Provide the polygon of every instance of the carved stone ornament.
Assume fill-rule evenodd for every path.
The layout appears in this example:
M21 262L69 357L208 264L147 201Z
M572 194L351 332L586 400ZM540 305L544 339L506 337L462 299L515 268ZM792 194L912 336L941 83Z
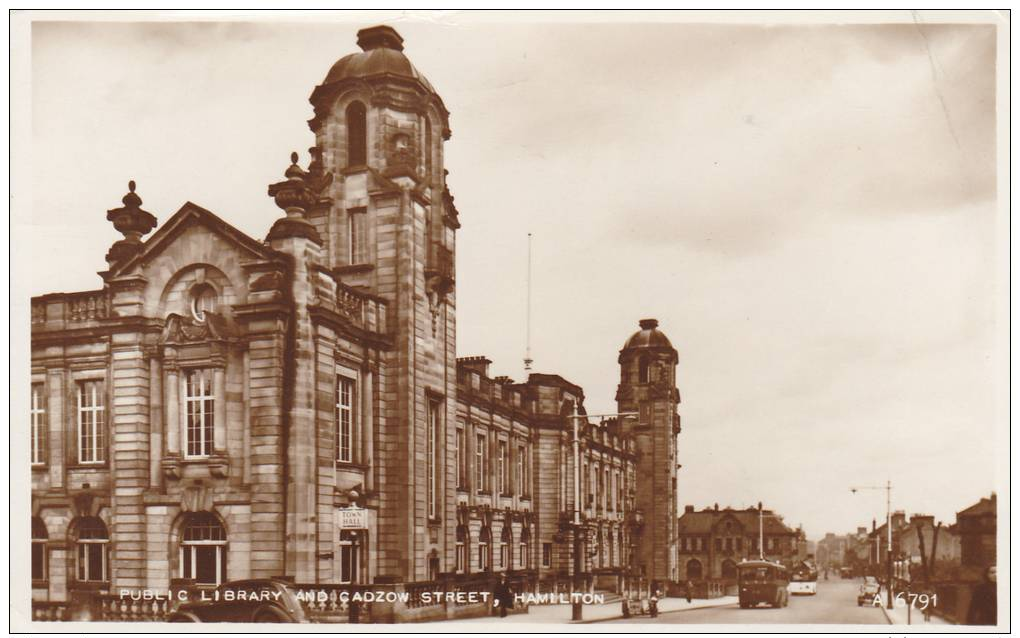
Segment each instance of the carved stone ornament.
M160 340L160 344L175 344L196 343L210 341L228 341L238 336L237 332L226 320L223 316L206 310L204 322L198 322L190 318L173 313L168 316Z

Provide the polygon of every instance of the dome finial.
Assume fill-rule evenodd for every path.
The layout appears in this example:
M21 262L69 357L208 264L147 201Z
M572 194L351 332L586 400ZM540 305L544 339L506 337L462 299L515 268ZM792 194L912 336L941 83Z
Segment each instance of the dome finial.
M291 162L291 163L296 165L298 160L298 153L296 152L292 152L290 156Z
M130 180L128 184L129 192L134 193L136 188L136 184L134 180Z
M639 325L642 330L649 330L654 329L658 327L658 323L657 319L651 318L646 319L639 320Z
M359 30L357 44L365 51L381 48L386 48L398 51L403 51L403 39L396 30L386 24Z

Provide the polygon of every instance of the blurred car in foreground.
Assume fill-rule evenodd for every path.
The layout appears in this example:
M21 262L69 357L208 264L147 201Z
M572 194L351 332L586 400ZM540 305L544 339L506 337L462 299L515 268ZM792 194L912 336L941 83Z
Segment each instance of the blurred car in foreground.
M309 622L301 603L287 581L272 579L256 579L227 582L219 586L215 590L202 592L201 599L184 603L168 618L168 622L175 622L302 623Z
M866 576L859 589L857 600L858 606L862 606L866 603L871 605L880 592L880 586L877 580L872 576Z

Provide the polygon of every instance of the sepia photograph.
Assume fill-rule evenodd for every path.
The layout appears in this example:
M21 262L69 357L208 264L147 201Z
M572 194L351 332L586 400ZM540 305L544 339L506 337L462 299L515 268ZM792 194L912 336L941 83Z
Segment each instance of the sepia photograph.
M286 631L537 632L1010 632L1009 11L115 11L11 11L11 214L10 631L23 633L192 632L180 623L220 623L201 632L259 631L236 623L294 623Z

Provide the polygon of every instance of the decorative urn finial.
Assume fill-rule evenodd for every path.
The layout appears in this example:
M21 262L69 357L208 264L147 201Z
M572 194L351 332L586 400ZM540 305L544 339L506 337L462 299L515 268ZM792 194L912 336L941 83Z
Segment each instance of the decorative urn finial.
M123 207L107 210L107 220L112 222L116 230L124 234L124 239L115 242L106 255L106 260L111 266L132 256L140 250L142 245L141 237L152 230L158 224L155 216L139 207L143 200L135 193L136 185L135 180L130 180L128 185L129 191L122 199Z
M322 240L314 226L305 217L306 210L318 201L318 195L310 186L311 175L298 165L298 153L292 152L290 157L291 163L284 173L286 180L272 184L268 187L268 193L279 207L286 213L286 217L277 220L270 230L267 240L297 237L303 237L322 245Z

